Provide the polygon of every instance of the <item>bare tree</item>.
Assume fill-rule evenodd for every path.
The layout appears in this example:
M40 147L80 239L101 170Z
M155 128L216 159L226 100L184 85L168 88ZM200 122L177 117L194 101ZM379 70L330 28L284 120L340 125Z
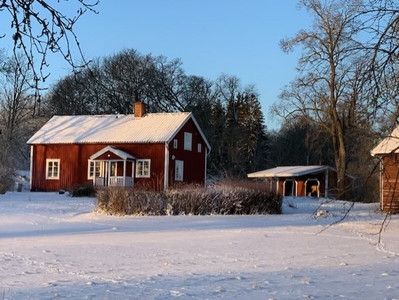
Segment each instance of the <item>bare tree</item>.
M36 94L34 89L31 88L28 83L32 78L32 73L27 64L21 64L25 60L21 53L17 62L14 58L10 58L5 65L5 70L0 77L0 123L1 127L0 144L2 156L0 159L3 165L22 168L26 168L29 161L29 151L25 142L33 133L36 129L34 125L36 120L32 118Z
M370 103L370 107L374 109L374 116L381 125L380 130L383 135L388 135L399 122L399 90L398 86L399 60L399 39L398 35L399 31L399 2L392 0L382 0L378 1L368 0L360 15L362 22L363 31L367 33L368 38L364 43L364 47L373 53L372 57L369 63L371 87L368 93L374 96L374 102Z
M101 78L98 77L98 74L92 74L97 77L98 81L102 86L102 90L105 94L106 110L110 112L129 113L133 110L132 106L134 97L137 96L140 100L144 101L148 104L147 94L148 86L148 74L152 68L153 64L153 58L149 55L143 55L133 49L125 49L112 56L105 57L99 67Z
M0 29L0 38L10 38L13 44L13 53L18 66L22 69L26 63L28 68L32 70L33 81L28 83L38 88L40 82L44 82L49 75L45 70L48 66L47 57L48 53L58 53L72 66L73 70L79 70L87 65L86 61L81 50L79 41L74 28L79 19L88 11L96 13L95 8L100 0L49 1L41 0L2 0L0 3L0 12L3 19L8 18L11 29L11 37L2 29ZM71 15L64 13L65 5L68 5L68 10L76 12L75 14ZM21 61L20 51L27 61ZM78 58L73 57L76 50L78 53Z
M347 144L347 135L354 127L359 126L367 119L367 103L368 97L364 98L363 92L365 81L361 79L365 77L368 53L363 51L361 46L356 39L361 31L357 17L364 4L360 0L321 1L317 0L300 0L300 6L306 9L313 18L313 25L311 29L299 31L293 38L286 39L281 41L281 48L287 52L298 46L302 47L303 53L298 63L299 76L283 91L280 97L281 101L273 107L274 112L287 119L301 117L323 128L330 134L334 151L334 157L338 180L338 197L343 196L345 189L345 176L348 161Z

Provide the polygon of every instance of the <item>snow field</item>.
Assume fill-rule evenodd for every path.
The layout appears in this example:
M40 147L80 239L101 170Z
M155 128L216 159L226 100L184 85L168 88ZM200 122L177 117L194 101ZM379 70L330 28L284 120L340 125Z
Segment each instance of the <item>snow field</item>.
M286 198L283 215L227 216L208 216L112 217L92 212L95 200L88 198L74 198L54 193L35 193L23 192L0 195L0 298L6 299L278 299L399 299L399 234L399 216L393 216L382 236L382 243L377 245L379 231L384 215L375 212L376 204L356 204L347 218L330 228L326 227L340 219L349 204L341 201L331 202L321 205L326 199Z

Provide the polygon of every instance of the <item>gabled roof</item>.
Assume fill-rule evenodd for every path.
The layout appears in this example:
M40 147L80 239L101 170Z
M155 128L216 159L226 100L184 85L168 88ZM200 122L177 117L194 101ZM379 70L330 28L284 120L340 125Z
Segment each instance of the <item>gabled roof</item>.
M133 156L119 149L115 148L111 146L108 146L90 156L90 160L95 160L102 155L108 152L110 152L121 158L125 160L133 160L137 159Z
M391 134L391 135L382 140L372 151L371 149L371 155L374 156L381 154L388 154L392 152L397 153L399 153L399 125Z
M296 177L309 174L313 174L322 172L326 170L332 170L334 169L328 166L313 165L311 166L281 166L248 174L246 175L250 178L260 178L283 177Z
M71 144L116 143L157 143L170 142L189 119L193 120L209 150L210 146L192 113L185 112L179 113L158 113L148 114L139 118L132 115L99 115L59 116L54 116L37 132L28 140L27 144Z

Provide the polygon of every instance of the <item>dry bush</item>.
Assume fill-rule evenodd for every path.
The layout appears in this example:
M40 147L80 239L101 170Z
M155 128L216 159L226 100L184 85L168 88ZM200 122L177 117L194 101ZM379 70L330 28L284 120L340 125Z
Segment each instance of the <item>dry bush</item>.
M131 188L115 187L110 187L99 190L97 193L97 202L96 211L103 212L113 215L123 215L127 214L140 215L162 215L166 213L166 199L163 194L158 192L145 190L132 190Z
M96 187L91 184L82 184L84 185L79 185L75 186L69 191L69 195L72 197L95 197L96 195Z
M282 197L268 191L264 191L259 189L254 189L252 185L248 185L247 187L228 185L216 185L207 189L209 190L214 190L209 194L218 195L215 199L217 200L215 204L218 208L220 214L281 214L282 208Z
M108 188L103 188L97 192L97 205L96 210L105 212L112 215L123 215L127 213L127 208L129 207L130 199L130 192L128 189L119 187L110 187Z
M145 190L135 190L131 192L127 209L127 214L142 215L162 215L166 214L167 200L163 193L153 191Z
M96 210L115 215L133 214L138 215L202 215L221 214L225 215L236 214L280 214L282 210L282 197L274 194L268 191L255 188L255 186L250 184L246 187L230 185L224 185L218 184L206 188L188 185L162 192L158 192L146 190L135 190L123 188L108 188L98 191L97 196L97 206Z
M0 194L4 194L8 191L13 189L15 183L16 173L14 169L5 167L0 167Z
M203 188L199 188L196 186L184 186L186 187L175 189L168 190L164 193L167 199L167 215L176 215L185 214L200 215L211 214L210 207L209 203L206 190Z

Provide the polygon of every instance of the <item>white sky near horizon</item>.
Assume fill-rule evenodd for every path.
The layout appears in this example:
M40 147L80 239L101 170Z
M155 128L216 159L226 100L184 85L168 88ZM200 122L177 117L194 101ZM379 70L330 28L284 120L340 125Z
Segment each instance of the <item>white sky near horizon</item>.
M109 56L127 48L133 48L142 54L165 55L169 60L180 58L187 74L201 76L214 81L223 73L240 78L243 86L251 84L255 85L260 95L260 100L265 117L265 122L269 129L278 126L278 120L270 120L269 108L277 100L282 88L295 78L295 68L300 52L286 54L282 52L278 44L281 39L292 36L301 29L310 27L310 17L304 10L297 10L297 0L276 1L272 0L252 0L248 1L238 0L189 0L150 0L146 1L130 0L101 0L97 8L100 14L87 13L78 22L75 28L84 54L87 59ZM70 68L62 59L61 55L50 55L47 60L50 64L48 84L52 84L70 72ZM0 35L7 34L0 41L0 47L10 51L13 45L9 19L3 10L0 20ZM62 2L58 4L70 15L74 13L76 9L73 1Z

